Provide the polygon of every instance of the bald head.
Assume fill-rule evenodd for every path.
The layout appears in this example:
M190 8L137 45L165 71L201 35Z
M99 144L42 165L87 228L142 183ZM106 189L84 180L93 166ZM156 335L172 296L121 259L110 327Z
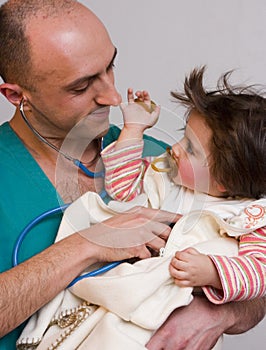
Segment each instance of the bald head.
M100 28L104 32L105 28L94 14L88 9L80 3L74 0L10 0L0 7L0 74L5 82L14 83L18 84L29 89L34 89L34 79L41 76L36 69L40 67L39 57L44 57L48 52L47 50L55 50L57 46L66 44L66 49L69 42L71 30L79 25L79 19L83 18L83 21L87 21L88 25L96 30ZM62 40L57 41L59 35Z

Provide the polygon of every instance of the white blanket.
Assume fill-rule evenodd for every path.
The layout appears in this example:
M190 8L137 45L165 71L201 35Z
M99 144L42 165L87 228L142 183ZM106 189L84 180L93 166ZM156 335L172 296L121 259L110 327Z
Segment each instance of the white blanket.
M179 288L173 282L168 270L169 262L173 253L178 249L183 249L189 246L194 246L200 251L205 253L220 254L232 256L237 254L237 241L232 238L222 238L220 234L220 224L214 215L206 211L197 211L183 217L174 227L166 246L164 256L142 260L134 264L124 263L100 276L87 278L80 281L67 290L61 293L32 317L23 332L18 342L20 344L39 344L38 350L54 348L67 350L80 349L123 349L132 350L145 349L145 345L153 333L166 319L175 308L189 304L192 299L192 288ZM116 212L104 204L97 194L88 191L68 208L64 214L58 235L58 240L72 233L112 216Z
M237 240L220 234L226 232L233 237L250 230L242 227L242 220L232 222L232 227L221 218L237 215L250 201L226 201L200 195L195 199L189 191L183 192L171 184L165 175L154 173L149 169L145 176L145 184L146 194L141 195L129 203L112 202L107 206L96 193L89 192L85 194L67 208L63 217L58 234L57 241L73 233L109 218L118 212L124 211L135 205L142 205L178 212L184 215L173 228L165 248L164 257L151 258L139 261L134 264L124 263L100 276L87 278L81 280L70 288L61 293L31 318L18 341L18 344L25 344L27 349L52 349L71 350L76 349L125 350L144 350L147 342L155 330L165 321L172 311L191 302L192 298L192 288L181 288L176 286L169 274L168 265L174 252L192 246L204 253L234 256L238 254L238 247ZM94 269L100 266L91 266L90 270Z

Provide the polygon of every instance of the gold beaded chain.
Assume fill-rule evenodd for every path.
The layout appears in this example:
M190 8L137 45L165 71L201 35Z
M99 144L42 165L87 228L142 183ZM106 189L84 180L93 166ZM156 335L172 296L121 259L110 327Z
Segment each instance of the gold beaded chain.
M62 311L58 316L53 318L49 324L48 329L53 326L56 325L62 329L69 327L64 331L54 343L50 346L49 346L47 350L56 350L63 342L63 341L73 333L75 329L79 327L85 320L88 316L92 314L94 310L94 306L84 301L82 304L75 308L66 311ZM23 343L17 344L17 350L34 350L40 344L41 340L35 340L37 341L26 339L27 343Z

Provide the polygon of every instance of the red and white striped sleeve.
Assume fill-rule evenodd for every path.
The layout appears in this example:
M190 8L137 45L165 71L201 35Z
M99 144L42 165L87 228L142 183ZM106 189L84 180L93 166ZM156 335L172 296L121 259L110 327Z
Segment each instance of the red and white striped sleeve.
M130 201L142 192L143 187L142 182L143 176L149 164L148 160L142 158L142 153L144 145L143 141L140 142L121 149L115 150L115 142L111 144L102 151L102 158L105 168L105 188L110 197L116 200L123 201Z
M222 284L222 291L211 287L203 287L204 292L210 301L216 304L220 304L232 301L242 301L264 296L266 295L266 227L258 229L251 233L240 236L239 249L239 256L235 257L215 256L209 255L216 267Z

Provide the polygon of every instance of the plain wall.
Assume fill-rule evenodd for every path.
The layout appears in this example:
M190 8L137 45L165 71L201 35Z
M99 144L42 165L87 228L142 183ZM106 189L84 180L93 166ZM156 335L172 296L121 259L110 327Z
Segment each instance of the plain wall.
M116 84L124 99L126 98L126 90L129 86L135 89L148 89L153 99L162 106L162 113L158 130L173 139L177 137L177 130L182 111L171 101L169 91L182 88L182 83L186 74L196 66L207 65L206 83L211 87L215 87L218 77L225 71L236 69L232 77L232 82L255 83L266 85L266 67L265 63L266 51L265 41L266 33L266 0L225 0L221 1L213 0L165 0L161 1L141 0L130 1L126 0L83 0L82 2L92 9L102 20L108 29L112 39L118 50L115 72L116 76ZM242 335L226 337L225 341L224 350L238 349L245 350L256 350L264 348L266 343L266 318L256 328ZM15 109L0 97L0 122L10 119ZM119 113L118 109L113 109L114 120Z

